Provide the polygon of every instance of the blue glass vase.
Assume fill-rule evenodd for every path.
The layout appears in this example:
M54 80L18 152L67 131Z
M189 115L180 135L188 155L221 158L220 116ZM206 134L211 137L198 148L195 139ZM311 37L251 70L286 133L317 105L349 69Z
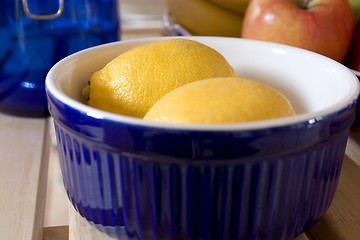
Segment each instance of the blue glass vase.
M117 0L1 0L0 6L0 111L14 115L32 117L48 117L47 103L45 91L45 82L46 74L55 63L65 57L80 50L97 45L119 40L119 18Z

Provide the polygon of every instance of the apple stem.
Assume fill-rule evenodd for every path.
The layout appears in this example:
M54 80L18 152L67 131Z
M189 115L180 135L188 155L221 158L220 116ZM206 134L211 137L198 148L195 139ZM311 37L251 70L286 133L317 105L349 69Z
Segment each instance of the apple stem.
M308 9L310 4L312 0L293 0L294 3L299 7L303 9Z

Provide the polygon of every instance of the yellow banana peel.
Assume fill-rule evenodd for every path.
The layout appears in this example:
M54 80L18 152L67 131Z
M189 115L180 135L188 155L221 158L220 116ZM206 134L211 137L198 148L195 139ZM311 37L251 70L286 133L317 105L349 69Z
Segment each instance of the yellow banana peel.
M248 5L250 1L251 0L205 0L207 1L218 5L219 6L231 11L233 11L240 14L244 14Z
M235 12L208 1L209 0L165 0L168 9L171 15L187 30L193 35L212 36L217 36L240 37L241 33L244 14Z

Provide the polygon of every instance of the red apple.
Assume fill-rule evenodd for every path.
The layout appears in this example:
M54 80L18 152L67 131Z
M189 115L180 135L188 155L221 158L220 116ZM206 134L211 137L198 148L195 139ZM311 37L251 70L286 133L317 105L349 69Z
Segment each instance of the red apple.
M357 71L360 71L360 21L359 21L356 26L355 32L351 48L350 48L348 57L346 65L350 68Z
M353 12L348 0L251 0L245 14L242 33L242 38L254 39L285 44L313 51L322 54L340 62L344 60L350 46L352 39L355 25Z

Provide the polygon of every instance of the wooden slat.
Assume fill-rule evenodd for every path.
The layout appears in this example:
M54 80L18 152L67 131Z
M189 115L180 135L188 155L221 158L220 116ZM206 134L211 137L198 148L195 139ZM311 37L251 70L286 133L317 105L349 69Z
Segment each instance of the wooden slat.
M69 225L68 207L69 201L63 184L60 163L56 143L55 130L51 120L50 122L50 133L51 141L49 149L48 175L46 197L45 213L44 222L44 227L51 227Z
M69 238L69 226L58 226L54 227L48 227L44 228L43 236L43 240L68 240ZM100 238L99 240L101 240Z
M0 191L1 195L0 200L0 210L1 214L0 221L0 227L1 239L18 240L38 240L42 239L47 173L48 151L48 119L35 119L15 117L3 114L0 114Z

